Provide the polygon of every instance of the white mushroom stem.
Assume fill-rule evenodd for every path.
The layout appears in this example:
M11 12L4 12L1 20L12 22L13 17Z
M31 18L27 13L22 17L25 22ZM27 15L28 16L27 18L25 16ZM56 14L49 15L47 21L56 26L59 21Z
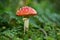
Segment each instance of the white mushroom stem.
M29 26L29 18L23 18L24 24L24 35L27 30L28 32Z

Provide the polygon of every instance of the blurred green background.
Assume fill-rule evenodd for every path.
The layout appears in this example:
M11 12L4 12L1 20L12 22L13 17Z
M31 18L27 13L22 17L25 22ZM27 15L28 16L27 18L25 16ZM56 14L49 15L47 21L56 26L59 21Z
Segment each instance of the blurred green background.
M60 0L0 0L0 40L28 40L29 38L33 40L60 40ZM37 11L38 15L36 16L30 17L30 22L29 27L30 27L28 32L24 37L23 33L23 29L24 25L23 26L24 23L22 19L24 17L20 17L16 16L16 11L20 8L24 6L25 5L29 6L33 8Z

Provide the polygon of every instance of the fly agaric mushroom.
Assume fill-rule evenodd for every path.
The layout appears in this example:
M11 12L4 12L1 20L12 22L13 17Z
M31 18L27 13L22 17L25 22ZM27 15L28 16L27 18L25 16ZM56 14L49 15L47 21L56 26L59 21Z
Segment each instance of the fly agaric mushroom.
M28 31L29 25L29 16L33 16L38 14L37 13L33 8L26 6L23 7L18 10L17 11L16 15L19 16L24 16L23 20L24 22L24 34L26 30L27 31Z

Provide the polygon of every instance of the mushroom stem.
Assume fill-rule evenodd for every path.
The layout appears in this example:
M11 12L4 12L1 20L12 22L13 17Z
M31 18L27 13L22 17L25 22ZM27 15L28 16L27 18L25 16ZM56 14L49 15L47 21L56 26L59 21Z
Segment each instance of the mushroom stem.
M27 18L23 18L24 24L24 35L27 30L28 32L29 27L29 18L25 17Z

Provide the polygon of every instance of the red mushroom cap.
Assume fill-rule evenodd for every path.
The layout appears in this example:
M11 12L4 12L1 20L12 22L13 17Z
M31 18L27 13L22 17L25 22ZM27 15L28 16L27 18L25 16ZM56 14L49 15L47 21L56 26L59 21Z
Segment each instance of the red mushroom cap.
M38 14L37 13L33 8L26 6L24 7L23 7L18 10L17 11L16 15L19 16L30 16Z

